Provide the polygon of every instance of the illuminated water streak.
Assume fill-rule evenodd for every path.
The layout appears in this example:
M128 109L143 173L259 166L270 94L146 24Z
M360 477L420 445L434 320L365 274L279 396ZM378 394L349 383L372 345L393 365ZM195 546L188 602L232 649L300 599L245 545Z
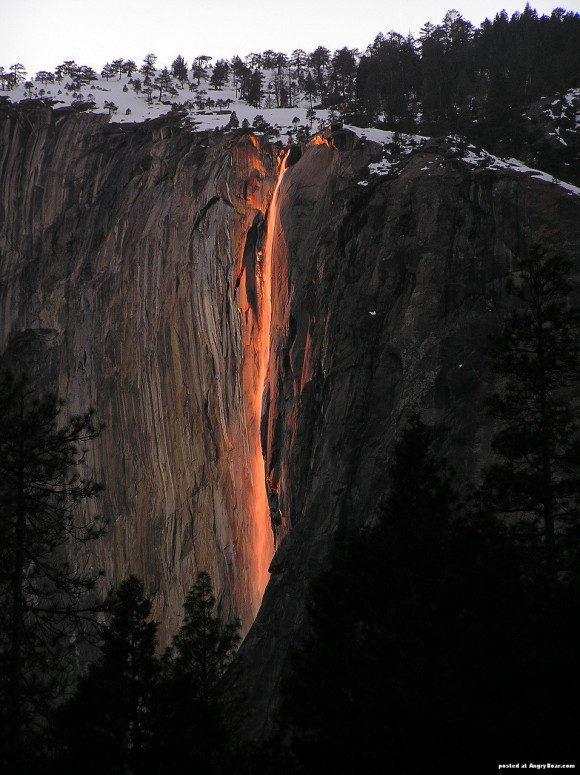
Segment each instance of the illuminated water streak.
M267 494L260 431L264 390L268 369L270 346L270 332L272 308L272 270L276 257L276 249L280 242L281 226L279 216L279 190L286 167L286 158L280 167L277 181L267 213L266 232L262 250L258 255L255 277L257 302L254 313L242 286L241 301L245 318L245 348L246 357L244 379L245 393L248 397L246 425L251 458L250 465L250 482L251 492L247 495L252 514L251 558L250 566L253 614L257 614L269 576L268 569L274 550L274 545Z

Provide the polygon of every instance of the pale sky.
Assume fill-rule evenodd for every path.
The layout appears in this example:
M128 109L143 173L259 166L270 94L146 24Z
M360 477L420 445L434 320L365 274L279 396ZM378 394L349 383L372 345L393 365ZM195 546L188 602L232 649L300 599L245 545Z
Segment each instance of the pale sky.
M311 52L320 44L332 50L346 46L363 51L379 32L394 30L405 35L412 31L416 36L425 22L440 23L447 10L455 8L477 27L486 17L491 18L504 7L509 14L525 9L525 1L504 3L488 0L421 0L402 0L394 4L379 0L282 0L269 4L239 0L143 0L139 3L119 0L0 0L0 64L6 68L18 62L24 64L32 78L39 69L52 69L69 58L100 71L105 62L117 58L134 59L139 66L148 52L158 55L157 67L169 66L179 53L190 63L194 56L206 54L218 59L272 49L290 54L297 47ZM578 11L578 1L562 3L543 1L531 4L540 15L549 14L555 6Z

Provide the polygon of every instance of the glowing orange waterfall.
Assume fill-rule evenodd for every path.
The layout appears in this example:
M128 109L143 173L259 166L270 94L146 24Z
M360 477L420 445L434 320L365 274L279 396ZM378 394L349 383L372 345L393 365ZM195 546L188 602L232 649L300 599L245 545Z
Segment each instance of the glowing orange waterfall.
M251 556L249 560L250 584L252 591L252 604L254 616L256 615L269 577L268 568L274 552L274 545L266 487L260 431L264 390L268 367L270 344L272 269L275 258L277 238L281 230L278 209L278 197L280 185L286 168L285 158L281 165L277 181L267 213L266 234L261 253L257 257L255 281L257 302L254 311L248 301L243 282L241 286L240 301L244 317L245 341L244 389L246 394L246 428L248 436L248 446L250 457L250 491L248 495L248 505L252 513Z

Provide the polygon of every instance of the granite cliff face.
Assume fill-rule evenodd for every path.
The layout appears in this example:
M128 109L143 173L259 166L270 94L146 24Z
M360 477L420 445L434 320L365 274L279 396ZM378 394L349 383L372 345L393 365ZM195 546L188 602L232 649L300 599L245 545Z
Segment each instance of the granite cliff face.
M282 153L261 139L245 134L189 134L171 117L132 127L109 125L104 118L31 107L5 108L0 127L0 347L4 364L22 361L36 378L68 398L71 411L92 404L108 427L95 447L94 466L107 486L100 508L112 518L112 527L96 558L114 583L130 571L140 574L156 595L156 616L166 621L165 635L172 633L195 569L207 569L216 581L223 612L237 611L247 629L254 618L276 543L263 605L242 647L241 658L248 667L248 734L259 735L267 729L287 648L303 626L307 580L323 568L340 522L364 523L383 493L395 435L410 408L420 409L428 422L448 429L437 436L440 450L450 456L462 483L475 476L488 455L490 431L482 406L492 380L479 349L503 313L505 279L526 247L538 241L574 259L580 254L580 196L522 173L471 166L456 156L448 141L431 141L407 157L392 176L369 175L368 166L379 155L377 147L341 130L288 157L274 197Z
M304 599L308 580L325 567L336 527L342 523L360 524L370 520L378 500L385 492L394 437L411 408L420 409L426 422L436 427L439 450L450 458L461 486L474 479L488 458L491 429L483 401L493 388L493 379L481 350L506 310L505 282L520 255L535 241L573 259L580 274L580 194L522 173L471 166L458 158L452 142L431 140L407 158L393 177L366 174L374 150L346 133L336 132L327 144L314 145L284 174L279 191L280 227L272 261L277 270L272 297L272 330L263 435L267 475L281 527L292 526L279 546L270 568L271 576L258 617L241 649L249 667L252 715L247 721L250 734L265 734L276 699L276 689L287 648L304 624Z
M112 521L108 536L98 547L96 561L114 584L130 572L140 575L156 596L155 615L165 623L165 635L173 633L185 597L197 570L207 569L215 581L224 614L238 613L246 631L257 612L273 550L259 442L259 411L255 410L263 336L260 245L266 211L277 176L278 152L248 135L235 137L180 132L175 118L130 127L110 125L105 118L34 106L3 110L0 139L1 255L0 282L0 347L4 366L21 364L36 380L67 399L70 413L93 406L107 427L93 447L95 472L107 489L97 508Z

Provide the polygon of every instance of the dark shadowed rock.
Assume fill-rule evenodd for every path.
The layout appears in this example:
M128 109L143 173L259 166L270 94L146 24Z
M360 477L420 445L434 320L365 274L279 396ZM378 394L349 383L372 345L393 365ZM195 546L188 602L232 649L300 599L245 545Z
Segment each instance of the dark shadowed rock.
M247 720L248 735L266 734L276 702L276 691L287 648L304 629L304 599L308 581L325 567L335 531L340 523L361 524L372 520L377 502L385 492L395 435L412 409L420 409L426 422L436 427L438 450L449 457L462 487L475 478L488 457L491 430L483 402L494 386L481 349L506 310L505 282L520 256L536 241L575 260L580 273L580 195L522 173L475 168L459 160L445 140L433 141L408 157L396 178L367 175L368 154L356 142L342 143L341 153L331 139L307 149L300 161L287 170L280 189L280 229L276 244L271 349L267 395L266 474L276 491L280 525L287 530L271 565L271 579L258 617L242 648L241 657L248 665L251 716Z

